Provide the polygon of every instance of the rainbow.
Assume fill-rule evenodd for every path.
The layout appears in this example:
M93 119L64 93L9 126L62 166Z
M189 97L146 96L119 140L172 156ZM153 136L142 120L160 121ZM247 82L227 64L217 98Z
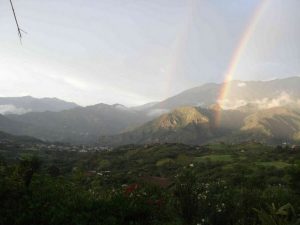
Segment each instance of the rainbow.
M230 62L224 75L224 80L218 96L217 101L221 108L223 108L224 101L226 98L230 89L230 81L232 80L243 53L246 48L249 41L263 12L266 7L267 3L270 0L261 0L256 8L249 21L247 26L240 39L237 46L232 55ZM215 123L217 126L220 124L221 116L221 110L217 110L219 111L216 111L215 119Z
M188 41L188 37L190 33L192 27L194 14L196 13L195 11L197 3L197 0L188 0L188 5L186 14L186 18L184 18L181 29L179 31L176 36L176 38L173 44L173 50L174 54L172 54L166 67L165 74L165 92L163 95L163 99L166 99L170 97L173 81L173 79L177 71L178 73L182 67L182 63L184 52L187 46Z

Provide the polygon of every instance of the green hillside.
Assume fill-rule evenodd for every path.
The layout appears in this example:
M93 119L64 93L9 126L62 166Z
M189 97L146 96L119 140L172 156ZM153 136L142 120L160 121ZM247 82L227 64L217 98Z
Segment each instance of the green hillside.
M245 119L245 123L241 130L244 131L259 134L268 138L273 139L290 140L299 141L300 121L300 113L293 109L286 107L278 107L269 109L262 110L252 114Z
M300 169L300 151L289 148L274 147L252 142L246 142L238 144L212 144L200 146L193 146L181 144L154 144L121 146L113 150L94 152L66 151L42 149L38 151L30 148L18 148L7 151L0 151L0 225L13 224L52 225L63 224L86 225L142 225L193 225L204 221L204 225L274 225L259 219L262 211L265 219L270 217L284 225L298 224L300 206L300 185L299 181ZM7 148L3 145L0 149ZM273 213L278 211L282 214ZM281 206L285 207L279 210Z

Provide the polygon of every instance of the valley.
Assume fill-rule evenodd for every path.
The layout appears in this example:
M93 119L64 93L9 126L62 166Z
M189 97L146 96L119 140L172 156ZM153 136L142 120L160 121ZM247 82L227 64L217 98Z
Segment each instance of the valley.
M18 146L13 146L2 143L0 147L0 189L1 197L0 224L13 224L17 222L35 224L53 224L66 223L72 221L76 224L81 220L87 221L91 224L104 224L108 225L119 224L194 224L200 221L205 224L238 224L242 220L244 224L252 225L263 221L262 216L278 221L283 219L287 225L297 221L297 216L291 213L299 208L300 198L299 199L300 149L293 146L269 146L254 142L245 142L238 144L229 144L223 143L198 146L179 144L161 144L129 145L111 149L92 150L88 151L74 150L70 151L59 146L38 144ZM268 208L273 205L279 211L284 209L284 216L277 216ZM20 215L16 221L16 214Z
M209 84L187 91L158 103L151 103L136 107L127 107L120 104L107 105L102 103L84 107L80 106L56 111L57 107L52 110L24 112L16 114L6 113L0 116L0 225L15 224L66 224L115 225L119 224L180 225L186 224L219 225L274 225L265 223L265 219L274 221L274 224L293 225L299 221L300 197L299 189L300 163L300 114L299 97L293 85L287 86L278 92L277 80L263 83L248 82L244 86L246 91L240 90L239 97L244 98L248 97L244 102L231 95L231 107L227 108L229 101L224 105L214 99L209 99L204 103L198 104L205 92L212 96L216 95L217 84ZM284 83L300 82L300 78L291 78L280 81ZM271 91L261 93L259 87ZM248 95L252 92L257 92L255 98ZM238 88L240 81L234 81Z
M95 0L91 1L77 0L3 0L0 6L0 225L300 225L300 0Z
M231 92L236 94L228 94L227 98L220 102L212 96L217 96L221 84L206 84L196 88L190 89L160 102L147 104L140 107L128 107L118 104L109 105L102 103L85 107L76 107L56 112L57 107L51 111L37 112L28 112L21 114L11 114L0 115L0 130L11 134L31 136L45 141L56 142L65 142L77 144L96 144L112 146L127 144L178 142L188 144L203 144L221 140L236 141L247 141L252 140L274 144L280 144L287 141L295 144L299 143L300 116L300 94L298 88L300 84L300 77L293 77L284 79L268 81L231 81ZM22 98L18 101L22 103ZM8 104L13 104L14 100Z

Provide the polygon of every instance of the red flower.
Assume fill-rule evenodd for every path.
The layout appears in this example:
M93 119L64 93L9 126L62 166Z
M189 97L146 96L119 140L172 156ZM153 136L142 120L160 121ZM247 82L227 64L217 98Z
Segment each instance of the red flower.
M125 192L126 195L128 195L133 192L137 190L139 186L137 183L133 183L135 184L132 184L126 187Z

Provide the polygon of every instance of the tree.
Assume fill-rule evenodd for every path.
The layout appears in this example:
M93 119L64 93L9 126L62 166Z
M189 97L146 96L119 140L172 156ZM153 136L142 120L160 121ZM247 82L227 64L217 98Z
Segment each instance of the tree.
M30 185L33 175L39 170L41 166L41 162L39 158L36 156L29 156L31 157L26 157L21 159L19 165L19 171L21 176L22 176L25 186L27 187Z

